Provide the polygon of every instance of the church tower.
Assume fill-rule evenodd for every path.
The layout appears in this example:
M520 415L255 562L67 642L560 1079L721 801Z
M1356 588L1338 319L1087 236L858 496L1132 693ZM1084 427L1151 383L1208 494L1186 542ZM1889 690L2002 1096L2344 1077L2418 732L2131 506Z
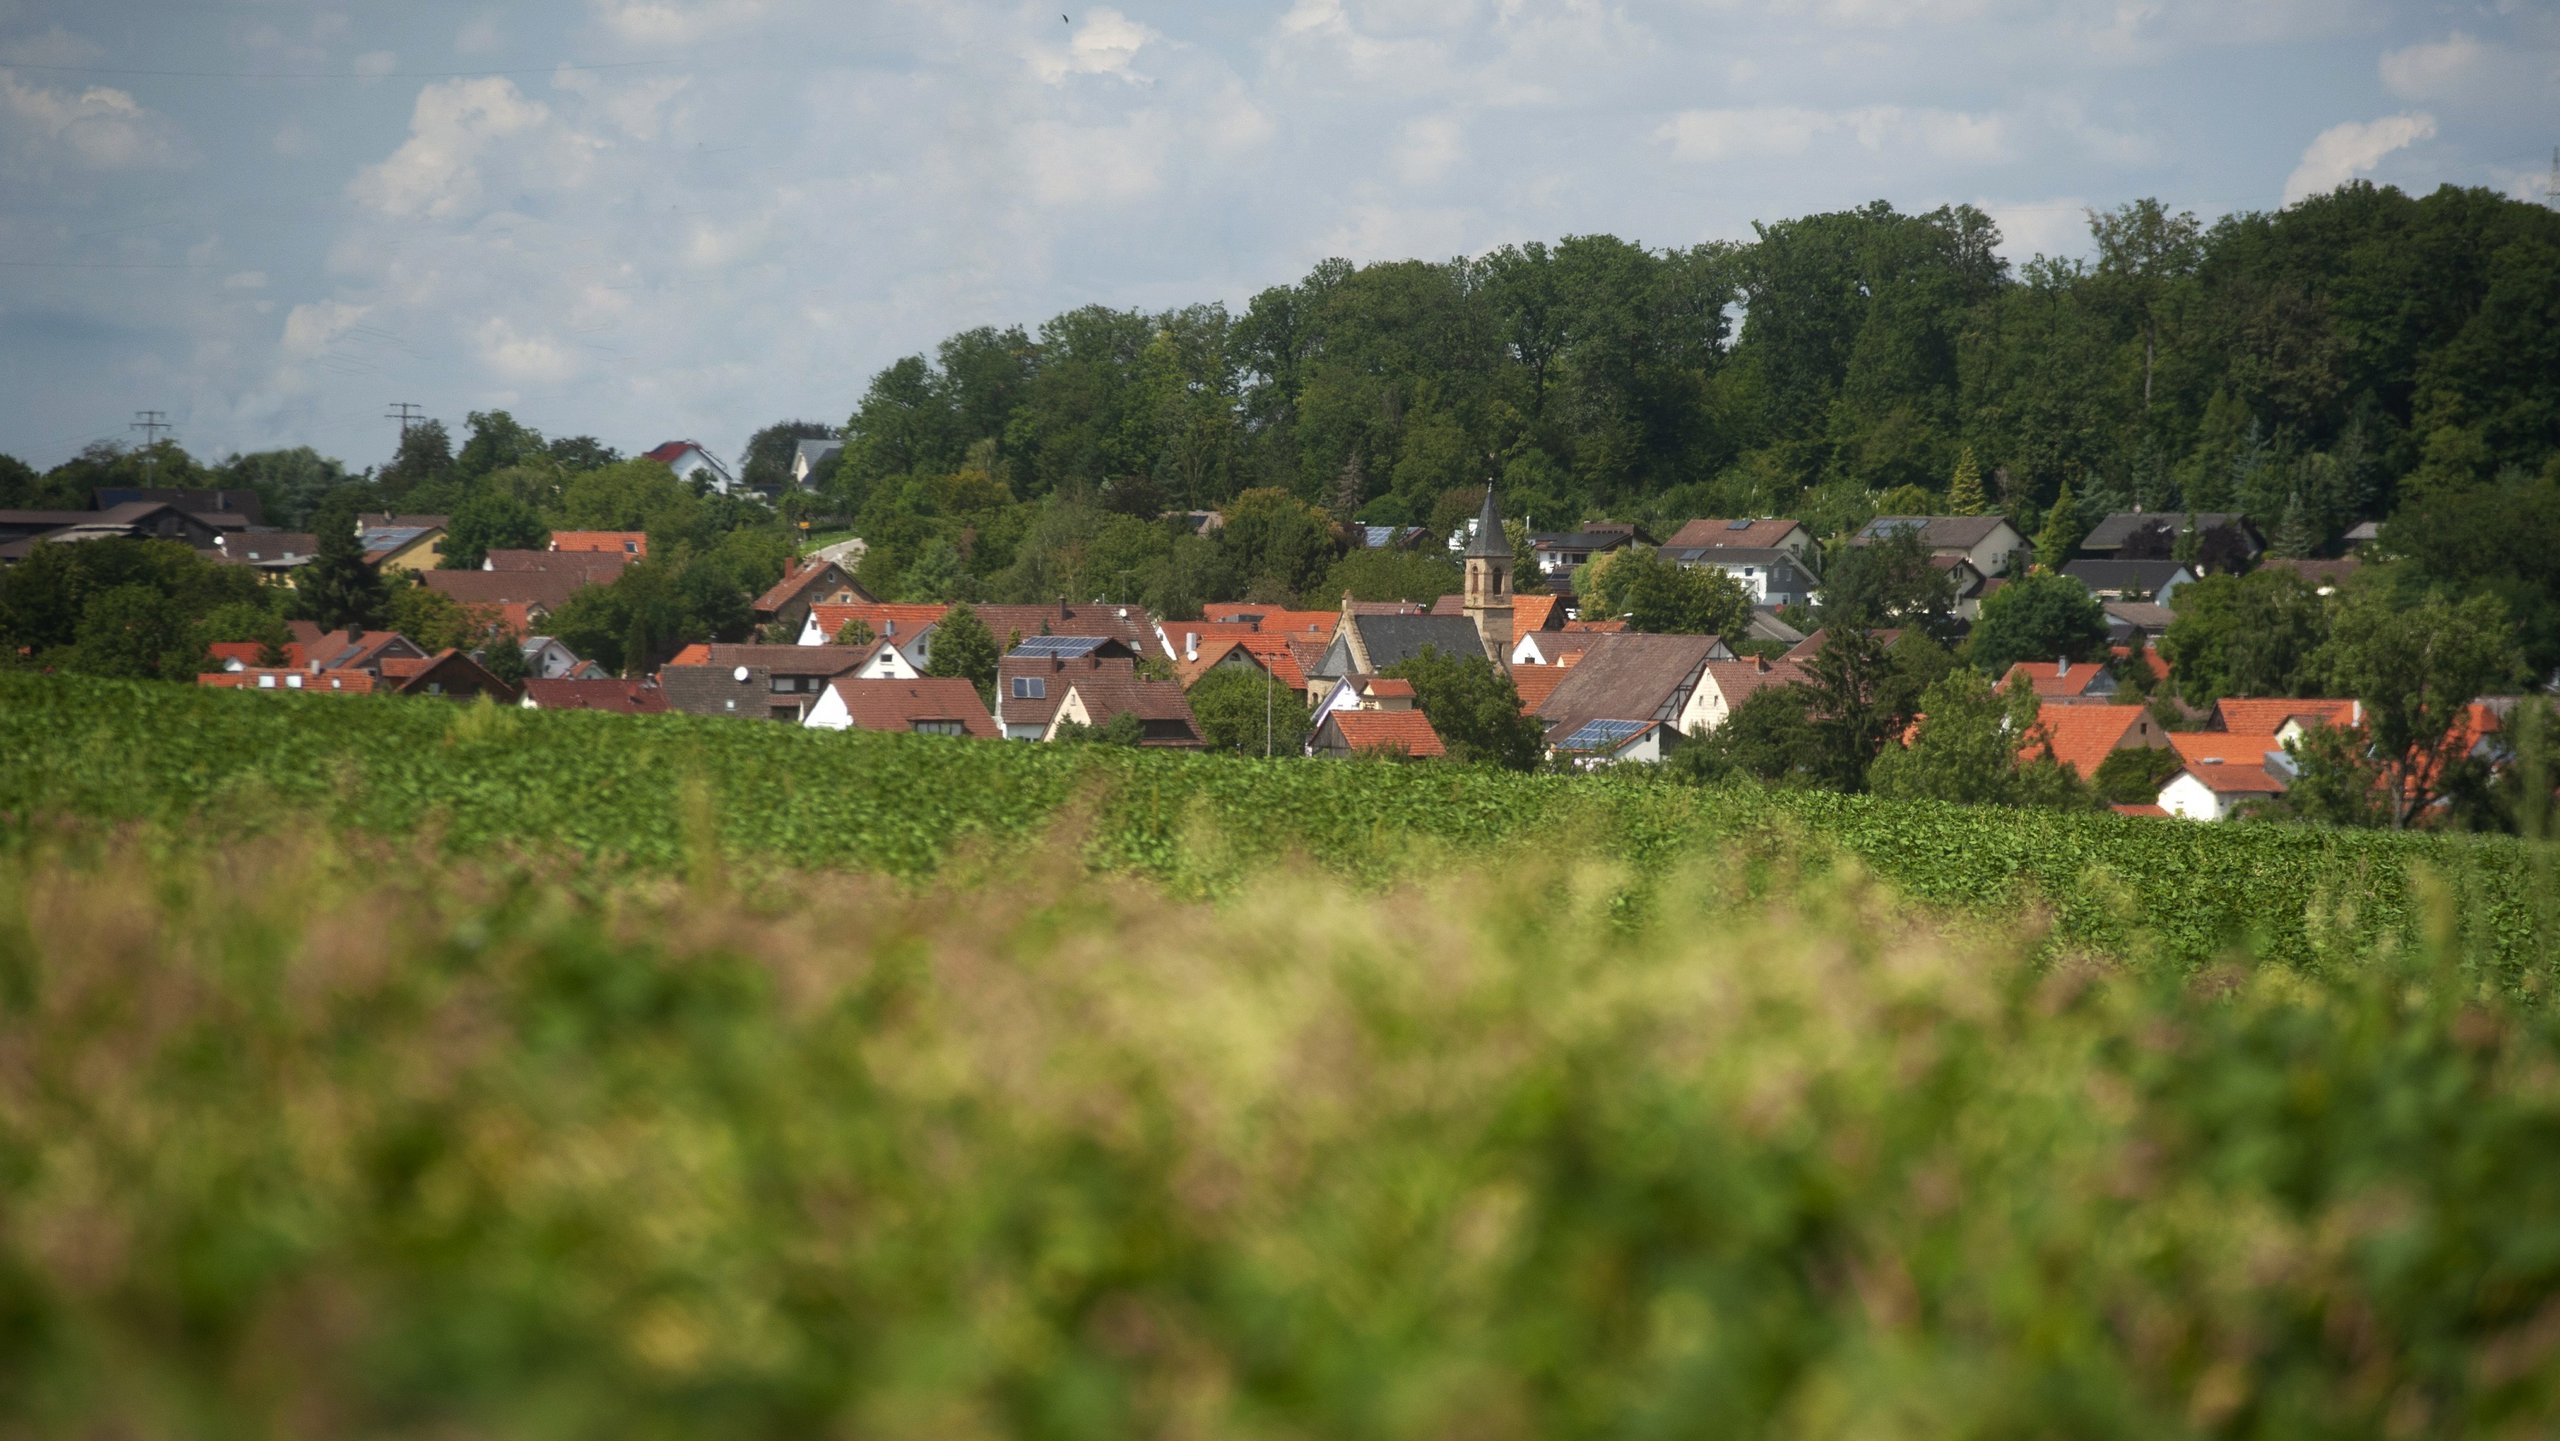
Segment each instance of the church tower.
M1512 553L1490 483L1487 487L1475 532L1464 554L1464 612L1477 630L1487 656L1497 670L1508 674L1513 635Z

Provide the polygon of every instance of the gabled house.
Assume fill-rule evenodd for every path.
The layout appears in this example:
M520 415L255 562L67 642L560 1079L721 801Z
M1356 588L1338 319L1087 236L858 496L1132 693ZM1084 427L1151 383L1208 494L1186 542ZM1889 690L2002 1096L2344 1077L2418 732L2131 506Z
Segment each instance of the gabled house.
M220 538L213 559L257 569L269 581L290 585L293 572L310 563L317 551L318 537L311 533L254 530L229 532Z
M979 605L973 608L1002 649L1013 649L1017 635L1024 642L1043 636L1107 638L1125 644L1133 655L1171 657L1173 653L1163 648L1156 621L1143 606L1105 604Z
M2191 524L2198 534L2200 571L2213 569L2244 570L2265 550L2265 540L2249 517L2241 513L2201 512L2133 512L2112 513L2100 521L2081 542L2080 550L2089 556L2108 559L2163 558L2173 556L2182 534ZM2208 552L2228 552L2228 563L2217 568Z
M2023 677L2044 705L2106 704L2111 702L2120 688L2110 667L2096 662L2075 662L2064 658L2051 662L2016 662L2000 681L2002 689Z
M387 575L402 572L420 573L434 571L442 565L445 530L442 526L402 525L360 528L360 537L366 564Z
M727 495L738 489L738 483L725 466L705 448L692 441L680 440L663 443L643 453L640 458L655 461L668 467L679 480L701 483L714 492Z
M1420 526L1403 526L1354 524L1341 529L1348 530L1344 538L1351 548L1373 550L1411 550L1419 548L1429 536L1428 529Z
M2258 570L2280 570L2296 575L2321 596L2331 596L2362 567L2363 562L2354 556L2324 559L2271 557L2260 560Z
M615 679L532 678L526 681L519 705L526 710L588 710L627 714L665 714L669 708L665 694L653 680L630 681Z
M35 543L65 544L117 539L147 539L175 541L200 551L214 550L229 530L165 502L135 501L98 511L0 510L0 562L15 562Z
M820 604L837 605L865 603L873 599L834 561L813 559L793 566L785 576L756 600L753 609L759 625L782 628L775 633L798 635L805 626L811 607Z
M1983 602L2004 581L1981 570L1962 554L1932 553L1931 565L1947 576L1950 613L1954 618L1968 623L1979 619Z
M1590 721L1664 722L1671 728L1660 744L1668 746L1704 723L1707 703L1699 685L1709 663L1734 659L1732 651L1716 636L1613 634L1570 667L1537 712L1553 741L1576 736Z
M2169 735L2142 705L2060 705L2041 710L2018 755L2023 764L2050 751L2056 761L2081 779L2090 782L2110 754L2125 749L2166 749L2170 746Z
M1290 694L1296 703L1304 705L1308 680L1288 637L1250 635L1221 637L1202 643L1194 635L1190 651L1176 665L1176 677L1187 692L1206 676L1222 669L1244 669L1267 675Z
M842 454L842 441L833 439L804 439L797 442L789 472L791 487L799 489L808 489L819 472Z
M1698 703L1693 709L1697 717L1694 727L1703 731L1718 728L1742 703L1761 690L1800 683L1809 677L1802 666L1785 659L1772 661L1759 657L1708 661L1698 685Z
M534 635L523 638L519 645L529 679L551 680L565 677L579 666L581 660L564 644L550 636Z
M859 602L846 604L814 603L801 630L798 643L805 646L836 644L848 627L857 625L875 639L884 640L898 648L919 671L929 659L928 637L932 628L950 608L946 605L927 603L901 604Z
M2139 635L2147 642L2157 643L2174 621L2174 614L2166 605L2144 601L2105 601L2102 605L2112 642L2119 645L2130 644L2132 636Z
M312 622L297 621L287 624L304 669L311 672L355 670L381 677L385 660L423 661L429 657L424 649L395 631L368 631L357 625L326 632Z
M1567 577L1577 568L1597 556L1608 554L1632 544L1652 544L1651 538L1633 524L1612 522L1591 522L1572 532L1532 534L1529 538L1535 563L1541 575L1551 578Z
M112 486L92 488L90 509L101 512L137 502L170 505L225 533L259 529L265 525L262 500L256 490L244 488L178 488Z
M1072 681L1085 676L1115 675L1135 680L1135 661L1124 646L1099 638L1088 638L1093 648L1077 655L1053 651L1016 652L999 659L994 717L1006 739L1037 741L1045 738Z
M643 531L557 531L552 533L548 549L552 552L566 554L600 554L621 556L628 562L647 558L649 541Z
M1563 665L1533 664L1514 664L1511 675L1524 715L1536 715L1540 708L1569 672Z
M385 659L381 664L377 687L387 684L400 695L466 700L486 697L506 705L515 705L520 695L515 687L497 678L468 653L450 647L424 659Z
M1734 548L1754 550L1783 549L1808 566L1812 563L1817 540L1807 528L1791 518L1732 519L1710 518L1689 520L1664 543L1665 550L1691 550L1717 548Z
M915 679L918 673L895 648L879 640L863 646L802 646L751 644L697 644L684 648L660 670L661 685L670 685L676 672L705 669L732 674L745 670L764 677L766 695L756 713L772 719L801 720L831 680L848 677L859 679ZM731 713L724 704L721 714Z
M1650 763L1662 760L1679 739L1667 721L1600 719L1589 721L1554 739L1549 752L1582 770L1626 762Z
M1534 631L1523 634L1514 645L1510 657L1514 666L1571 666L1594 646L1602 643L1602 635L1596 632L1557 629Z
M1054 741L1065 724L1103 727L1124 714L1134 716L1140 724L1142 747L1201 750L1206 746L1181 686L1177 682L1143 680L1131 675L1097 673L1071 677L1043 740Z
M1323 716L1309 740L1309 754L1322 758L1382 757L1409 760L1435 759L1446 755L1446 747L1419 709L1352 709L1332 711Z
M2164 784L2157 803L2169 815L2188 819L2219 820L2230 818L2248 804L2281 795L2289 788L2291 763L2277 737L2267 734L2243 735L2209 732L2176 732L2167 736L2183 767Z
M689 715L772 720L797 724L804 718L802 698L796 691L784 699L771 690L773 678L768 670L744 664L725 669L708 665L670 666L662 668L656 678L669 710Z
M1917 532L1928 549L1935 555L1961 557L1984 577L2005 577L2017 557L2028 548L2025 539L2003 516L1878 516L1853 536L1850 544L1862 547L1902 532Z
M830 683L803 723L813 729L880 731L995 739L1001 734L973 684L963 677L880 679L840 678Z
M1815 600L1819 586L1810 568L1791 551L1780 548L1704 547L1665 547L1661 550L1662 557L1691 568L1716 568L1743 586L1755 607L1809 606Z
M2194 573L2180 562L2166 558L2123 560L2082 559L2063 565L2060 573L2083 584L2100 601L2150 601L2164 607L2173 607L2175 590L2195 579Z
M556 556L546 552L492 551L481 570L432 570L421 573L420 582L467 607L522 618L523 627L539 625L586 586L609 584L622 572L619 557Z

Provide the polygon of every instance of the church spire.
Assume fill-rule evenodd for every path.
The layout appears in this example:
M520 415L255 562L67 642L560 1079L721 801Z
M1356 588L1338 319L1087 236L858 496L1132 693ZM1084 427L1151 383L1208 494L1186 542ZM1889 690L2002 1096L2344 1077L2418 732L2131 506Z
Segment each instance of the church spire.
M1464 552L1464 611L1477 628L1487 659L1499 670L1508 672L1513 623L1512 574L1514 560L1492 486L1488 484L1474 535Z

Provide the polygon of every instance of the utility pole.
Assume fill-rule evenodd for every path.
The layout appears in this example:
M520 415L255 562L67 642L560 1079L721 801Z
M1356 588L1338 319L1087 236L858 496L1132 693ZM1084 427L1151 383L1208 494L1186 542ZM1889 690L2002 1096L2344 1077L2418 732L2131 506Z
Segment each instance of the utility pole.
M2551 174L2546 184L2545 199L2548 204L2560 209L2560 146L2554 146Z
M145 437L143 452L144 463L149 474L156 479L156 448L160 432L175 429L165 419L165 412L158 410L138 410L135 421L129 425L129 429L141 431Z
M394 419L400 423L402 438L404 442L411 427L416 421L423 418L422 408L415 403L405 402L393 402L383 418Z

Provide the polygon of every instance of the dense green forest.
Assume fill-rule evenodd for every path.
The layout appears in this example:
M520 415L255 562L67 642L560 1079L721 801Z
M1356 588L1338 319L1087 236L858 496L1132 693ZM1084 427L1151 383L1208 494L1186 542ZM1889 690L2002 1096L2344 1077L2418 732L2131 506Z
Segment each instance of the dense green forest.
M232 484L258 488L279 524L304 525L323 502L452 513L468 544L518 543L550 526L646 528L661 536L651 599L592 619L617 655L734 631L745 622L733 596L771 579L799 522L870 541L860 579L883 599L1134 599L1175 618L1217 599L1427 596L1456 588L1440 556L1345 555L1340 521L1454 526L1490 478L1510 515L1543 531L1605 516L1665 529L1693 516L1788 514L1833 537L1875 515L1984 505L2039 534L2064 496L2084 524L2116 508L2244 510L2289 554L2332 550L2358 520L2388 520L2407 580L2504 604L2541 672L2560 660L2560 214L2474 189L2421 197L2359 183L2279 212L2233 215L2209 226L2147 199L2091 216L2096 259L2006 263L1989 219L1964 206L1911 216L1882 205L1765 225L1750 242L1664 250L1588 235L1441 262L1327 263L1233 311L1211 303L1155 314L1088 306L1037 328L971 329L873 376L842 424L785 420L757 431L741 457L747 480L777 481L797 438L842 434L842 458L780 504L681 493L591 438L548 439L504 412L473 413L459 445L440 421L411 428L391 463L360 474L304 449L199 464L174 447L88 453L44 476L0 457L0 505L77 503L101 483ZM1159 517L1214 507L1228 523L1210 538Z

